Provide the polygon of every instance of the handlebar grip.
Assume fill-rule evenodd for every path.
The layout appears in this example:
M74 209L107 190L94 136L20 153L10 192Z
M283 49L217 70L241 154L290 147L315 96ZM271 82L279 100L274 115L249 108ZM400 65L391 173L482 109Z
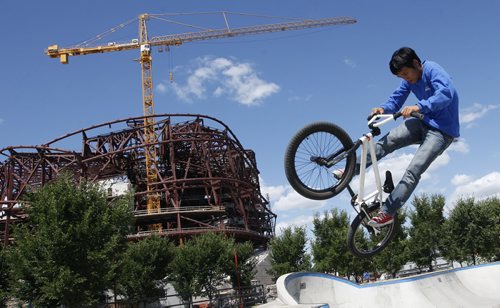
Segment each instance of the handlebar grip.
M412 111L411 116L420 120L423 120L424 119L424 115L418 112L413 112Z
M418 120L422 120L424 119L424 115L418 112L412 112L410 115L415 118L420 119ZM394 114L394 120L395 120L401 116L402 116L402 112L400 111Z

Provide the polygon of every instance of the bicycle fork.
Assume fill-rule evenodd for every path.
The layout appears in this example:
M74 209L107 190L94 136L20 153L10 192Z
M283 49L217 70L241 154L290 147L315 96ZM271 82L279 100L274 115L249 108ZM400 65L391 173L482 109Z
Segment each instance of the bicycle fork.
M346 186L352 198L351 202L353 206L358 213L363 212L369 218L370 208L378 203L381 204L383 197L383 192L390 193L394 188L391 171L386 170L386 176L383 186L381 180L380 171L378 167L378 161L376 157L375 146L372 133L368 133L359 139L358 142L362 148L359 177L359 188L357 196L349 185ZM367 148L369 149L369 153L371 160L372 167L375 177L376 190L373 192L365 196L365 186L368 152ZM372 206L368 206L367 203L369 200L373 200L370 202Z

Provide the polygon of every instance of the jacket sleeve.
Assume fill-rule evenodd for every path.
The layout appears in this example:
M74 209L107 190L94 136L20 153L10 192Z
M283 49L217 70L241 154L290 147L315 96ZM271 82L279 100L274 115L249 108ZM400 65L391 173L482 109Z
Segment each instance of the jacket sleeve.
M395 113L395 112L399 111L405 102L411 91L409 86L407 82L406 81L402 81L400 85L393 93L389 98L388 101L380 106L384 109L384 113L389 114Z
M453 98L452 95L453 91L451 88L450 90L451 84L447 75L441 72L437 69L432 69L430 72L430 82L432 86L433 90L433 94L429 98L420 100L418 101L417 105L419 108L421 113L425 114L437 111L447 107L451 102Z

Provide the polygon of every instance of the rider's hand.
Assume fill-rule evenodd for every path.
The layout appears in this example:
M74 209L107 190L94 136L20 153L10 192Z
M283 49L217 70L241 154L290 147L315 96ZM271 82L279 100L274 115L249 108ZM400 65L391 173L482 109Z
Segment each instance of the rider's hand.
M376 107L378 108L372 108L370 117L372 117L377 114L384 114L384 109L380 107Z
M404 118L406 118L410 117L412 112L420 112L420 110L418 106L416 105L412 105L414 106L408 106L404 107L402 111L401 112Z

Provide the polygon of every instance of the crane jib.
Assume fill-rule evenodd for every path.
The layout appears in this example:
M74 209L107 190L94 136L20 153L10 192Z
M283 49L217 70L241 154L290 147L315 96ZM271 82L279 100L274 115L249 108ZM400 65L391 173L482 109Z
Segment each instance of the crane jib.
M326 18L271 24L260 25L230 29L226 28L222 29L207 30L196 32L183 33L151 37L146 43L152 46L158 46L162 45L171 46L179 45L188 42L203 40L217 39L248 35L252 35L291 30L297 30L317 27L353 24L357 22L356 19L349 17L337 17L335 18ZM142 45L135 39L129 42L119 43L113 42L106 45L84 46L73 46L60 48L56 45L49 46L45 52L49 57L59 57L62 55L71 56L110 52L126 50L139 49Z
M225 12L224 15L226 28L220 29L152 37L148 36L147 22L152 15L143 14L138 17L139 23L139 38L124 43L114 42L109 42L105 45L91 45L90 40L72 47L60 48L56 45L49 46L44 53L53 58L58 57L63 64L67 64L69 56L92 54L136 49L140 49L140 58L142 78L144 125L144 150L146 173L147 209L148 213L160 212L162 195L158 194L159 176L156 141L157 137L155 129L152 70L151 46L170 46L182 44L186 42L233 37L283 31L304 29L318 27L351 24L356 23L355 19L347 17L328 18L251 26L231 29L228 24ZM148 226L153 230L161 230L161 223ZM114 27L111 32L121 27ZM103 38L98 35L97 40Z

